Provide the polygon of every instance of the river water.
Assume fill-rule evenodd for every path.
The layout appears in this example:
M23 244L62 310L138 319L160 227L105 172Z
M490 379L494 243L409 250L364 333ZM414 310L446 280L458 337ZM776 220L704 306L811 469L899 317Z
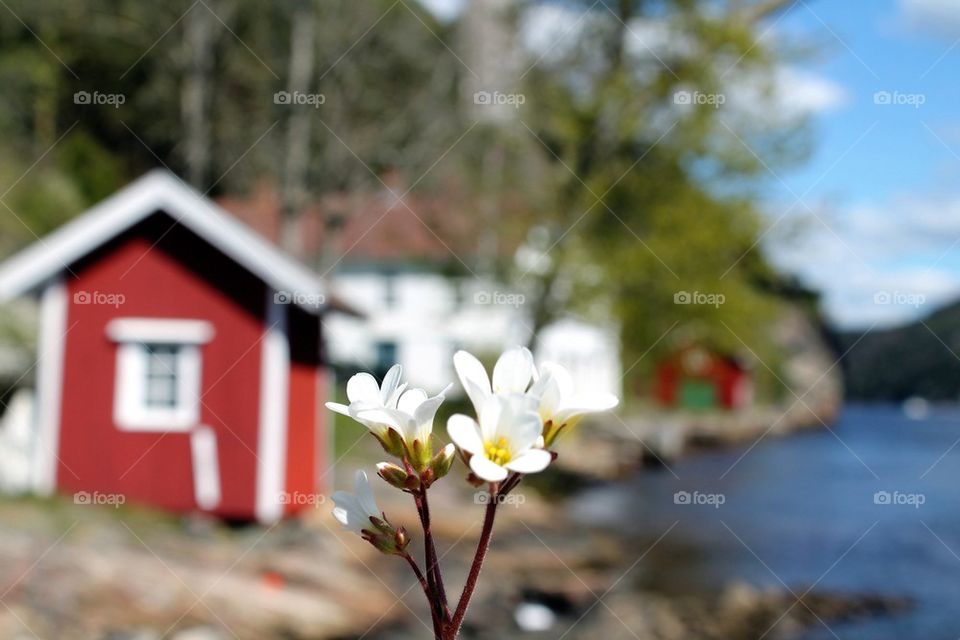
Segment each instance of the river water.
M645 469L625 484L586 491L573 502L572 513L584 524L617 529L636 539L638 556L649 548L651 542L670 530L630 572L629 579L639 587L677 594L710 592L736 579L760 586L790 587L798 595L814 584L818 590L867 592L909 597L915 604L906 613L807 629L802 640L840 638L956 640L960 633L960 409L934 409L925 420L908 420L897 406L849 406L831 431L817 430L782 438L768 437L753 446L694 454L663 469Z

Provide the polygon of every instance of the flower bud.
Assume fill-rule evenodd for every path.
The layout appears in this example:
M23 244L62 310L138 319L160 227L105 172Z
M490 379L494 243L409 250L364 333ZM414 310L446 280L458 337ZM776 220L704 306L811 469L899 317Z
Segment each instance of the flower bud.
M429 469L433 474L433 480L437 480L447 475L452 466L456 453L456 448L452 443L447 445L431 459Z
M394 528L387 520L371 516L370 520L372 527L368 529L363 529L361 534L364 539L384 554L397 555L404 553L409 539L403 526Z
M409 543L409 539L406 532L405 528L401 526L395 531L394 538L395 546L401 553Z
M403 438L395 429L391 428L387 430L385 439L378 439L386 452L398 458L403 458L405 450Z
M414 441L410 451L411 455L411 464L418 473L422 472L429 467L432 456L432 437L430 437L425 444L418 439Z
M378 475L389 484L394 487L403 490L415 488L418 483L417 479L415 475L411 476L407 471L395 464L387 462L382 462L377 465L378 471Z

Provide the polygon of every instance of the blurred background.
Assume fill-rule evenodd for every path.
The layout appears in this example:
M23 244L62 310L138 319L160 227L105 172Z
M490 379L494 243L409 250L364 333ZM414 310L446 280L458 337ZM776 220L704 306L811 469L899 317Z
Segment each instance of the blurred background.
M452 353L465 348L488 363L518 343L568 368L578 389L621 396L618 412L587 421L560 444L557 465L524 483L521 504L506 506L463 637L697 639L956 638L960 540L957 479L960 383L960 121L957 114L960 6L950 0L323 0L253 1L0 0L0 474L0 637L21 639L428 638L427 607L406 568L338 529L327 496L383 456L363 427L323 409L322 400L345 400L345 381L359 370L381 376L398 361L410 382L435 394L453 380ZM483 517L459 465L436 491L435 522L450 585L461 585ZM411 505L374 486L390 518L415 528ZM470 407L457 384L436 423Z

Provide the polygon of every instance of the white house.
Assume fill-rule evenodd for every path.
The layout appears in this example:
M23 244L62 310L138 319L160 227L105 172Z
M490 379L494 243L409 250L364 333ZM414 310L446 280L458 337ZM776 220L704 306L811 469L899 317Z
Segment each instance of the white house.
M458 349L466 349L487 360L509 347L529 342L532 330L527 302L521 293L476 272L470 259L477 244L476 221L455 213L455 203L425 199L413 194L398 195L402 190L383 189L369 194L328 197L303 213L301 234L305 253L323 257L318 270L326 275L340 299L363 314L359 318L340 315L324 320L331 361L348 369L363 369L382 374L391 365L399 361L411 383L436 392L455 379L451 358ZM555 361L569 368L579 389L620 394L622 375L617 336L615 330L568 318L543 328L533 345L537 361ZM246 199L223 198L219 203L268 237L279 238L279 201L271 185L262 184Z
M465 349L488 360L508 347L528 342L531 330L523 297L493 282L472 278L450 278L434 271L413 269L388 271L345 267L332 276L332 284L346 303L363 313L364 317L331 317L327 324L331 358L334 362L354 363L372 371L383 371L396 361L402 364L411 383L437 392L455 378L451 359L456 350ZM534 345L536 360L557 362L570 369L578 388L620 394L620 366L615 334L599 327L570 319L548 325L540 334Z

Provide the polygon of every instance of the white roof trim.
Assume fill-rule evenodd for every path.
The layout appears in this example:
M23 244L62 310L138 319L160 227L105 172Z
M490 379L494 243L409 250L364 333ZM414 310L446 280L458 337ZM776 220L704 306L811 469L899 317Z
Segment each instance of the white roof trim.
M49 235L0 264L0 303L33 290L65 270L71 264L157 211L163 210L269 285L274 290L295 292L299 299L315 300L326 293L324 285L318 277L168 171L159 169L150 172ZM326 305L306 304L299 306L312 313L324 310Z

